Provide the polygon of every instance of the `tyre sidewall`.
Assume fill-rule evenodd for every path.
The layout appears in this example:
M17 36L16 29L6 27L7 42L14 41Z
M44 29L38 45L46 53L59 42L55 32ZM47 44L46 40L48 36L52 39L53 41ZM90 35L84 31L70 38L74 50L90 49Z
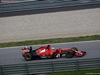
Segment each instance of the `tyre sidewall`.
M75 47L71 48L76 51L77 51L79 50Z
M28 53L24 55L24 57L26 61L30 61L32 59L32 55L29 53Z
M65 57L72 58L74 55L74 51L70 50L68 50L69 51L66 51L65 55L67 56Z

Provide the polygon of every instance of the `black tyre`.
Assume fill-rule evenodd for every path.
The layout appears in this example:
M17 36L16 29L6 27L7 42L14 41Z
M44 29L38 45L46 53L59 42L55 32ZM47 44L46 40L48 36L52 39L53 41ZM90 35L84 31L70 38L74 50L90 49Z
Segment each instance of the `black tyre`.
M51 56L49 57L53 59L56 58L56 55L52 54L54 55Z
M30 61L32 59L32 55L29 53L28 53L24 55L24 57L26 61Z
M68 50L68 52L67 50L65 54L67 58L72 58L74 55L75 54L74 51L70 50Z
M72 49L77 51L79 50L75 47L72 47Z

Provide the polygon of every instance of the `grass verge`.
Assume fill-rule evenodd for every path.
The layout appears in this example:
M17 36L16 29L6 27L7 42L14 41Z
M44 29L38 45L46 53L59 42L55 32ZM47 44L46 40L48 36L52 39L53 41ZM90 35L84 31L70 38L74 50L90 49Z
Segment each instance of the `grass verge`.
M15 42L1 43L0 44L0 48L5 47L10 47L19 46L32 45L46 44L59 43L70 42L74 42L85 41L98 40L100 40L100 35L94 35L90 36L84 36L76 37L62 38L46 39L40 40L31 40L27 41Z
M100 69L97 69L93 70L85 70L77 71L73 71L61 72L53 73L47 74L50 75L100 75Z

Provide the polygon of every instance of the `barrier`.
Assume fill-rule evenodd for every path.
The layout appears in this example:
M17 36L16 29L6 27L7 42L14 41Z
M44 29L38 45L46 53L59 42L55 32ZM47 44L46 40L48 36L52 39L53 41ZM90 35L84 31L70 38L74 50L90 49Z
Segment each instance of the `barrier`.
M96 69L100 69L100 58L97 58L93 59L86 59L72 60L57 61L55 62L56 61L52 62L54 61L50 62L34 63L20 64L10 65L6 65L0 66L0 75L16 75L14 74L18 75L16 74L21 75L36 74L40 74L44 73L42 74L49 73L57 72L70 71L76 71L81 70Z
M82 5L95 4L99 4L100 2L100 0L73 0L75 1L69 0L60 0L62 1L59 0L57 1L47 1L49 2L45 1L30 1L24 2L10 3L0 3L0 13L11 12L20 11L33 10L45 9L52 8L64 7L71 6L78 6Z

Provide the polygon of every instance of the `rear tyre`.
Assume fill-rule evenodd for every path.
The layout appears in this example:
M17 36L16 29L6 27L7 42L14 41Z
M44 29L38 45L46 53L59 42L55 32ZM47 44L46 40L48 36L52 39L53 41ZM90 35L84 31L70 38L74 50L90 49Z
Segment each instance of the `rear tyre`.
M72 47L73 50L77 51L79 50L75 47Z
M27 55L26 53L24 57L26 61L30 61L32 59L32 55L29 53L27 53Z
M56 55L53 54L50 58L54 59L55 57L56 59Z
M75 54L74 51L70 50L68 50L68 52L67 50L65 54L67 58L72 58L74 55Z

